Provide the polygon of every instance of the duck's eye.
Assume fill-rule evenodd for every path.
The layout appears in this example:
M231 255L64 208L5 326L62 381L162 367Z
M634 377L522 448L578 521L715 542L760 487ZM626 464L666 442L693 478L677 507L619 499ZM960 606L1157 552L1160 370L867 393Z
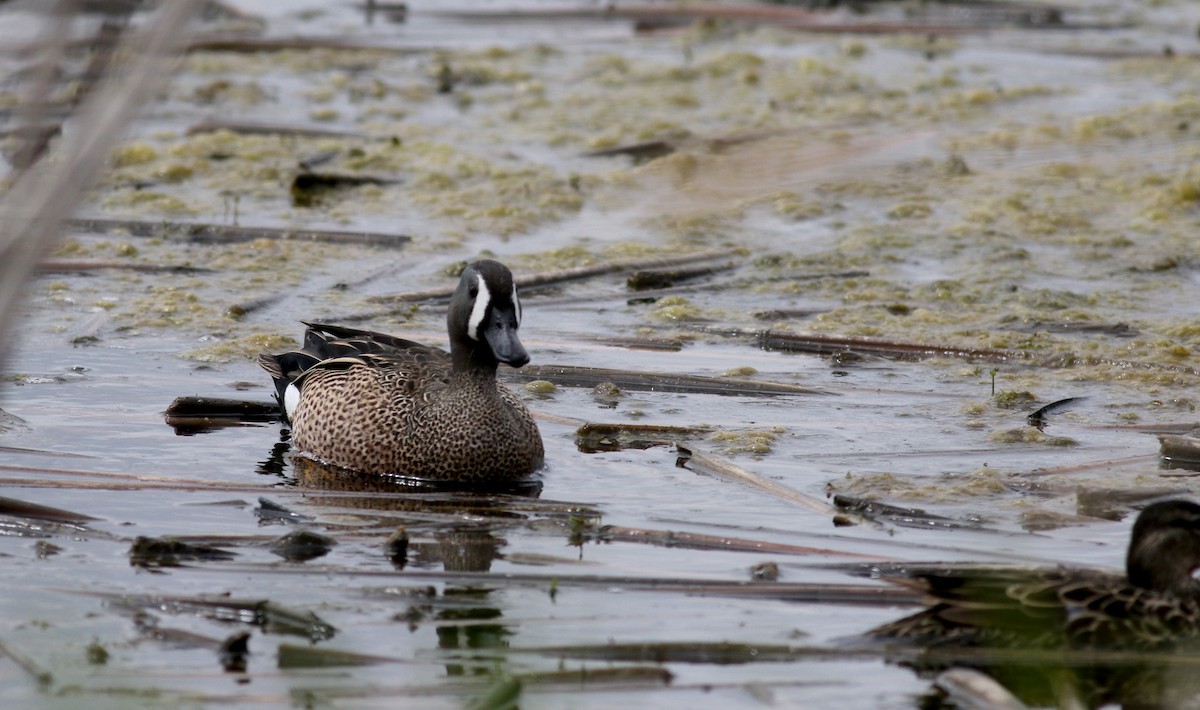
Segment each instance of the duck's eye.
M478 293L478 286L473 283L469 285L468 292L469 296L473 299L477 297Z

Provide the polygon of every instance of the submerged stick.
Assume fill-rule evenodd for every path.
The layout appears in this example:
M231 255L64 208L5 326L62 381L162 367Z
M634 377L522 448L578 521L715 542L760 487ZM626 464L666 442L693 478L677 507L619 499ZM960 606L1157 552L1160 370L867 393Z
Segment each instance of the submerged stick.
M0 638L0 654L6 656L36 680L39 685L44 688L50 685L53 681L53 674L42 667L22 652L18 650L2 638Z
M1021 475L1028 477L1036 477L1052 475L1067 474L1091 471L1097 469L1136 464L1140 464L1157 459L1159 454L1150 454L1122 458L1108 459L1097 461L1046 468L1038 468Z
M261 239L307 241L361 244L383 246L402 246L411 240L407 235L364 232L350 232L258 227L178 222L98 219L74 219L67 223L67 228L78 232L102 234L121 232L137 237L175 238L194 243L239 243Z

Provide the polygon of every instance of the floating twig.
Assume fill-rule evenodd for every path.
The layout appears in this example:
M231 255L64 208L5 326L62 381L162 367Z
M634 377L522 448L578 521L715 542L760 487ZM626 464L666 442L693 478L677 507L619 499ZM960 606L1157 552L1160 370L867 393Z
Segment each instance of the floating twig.
M194 243L239 243L261 239L352 243L385 246L402 246L411 240L407 235L364 232L349 232L280 228L255 227L177 222L96 219L74 219L67 223L68 229L78 232L104 234L122 232L137 237L174 238Z
M598 264L514 276L515 285L523 289L591 278L608 274L643 269L668 267L719 259L725 259L743 254L741 249L717 249L670 257L657 257L615 260ZM420 291L374 296L366 299L373 303L415 302L448 299L457 287L456 283Z
M247 135L285 135L314 138L331 138L368 139L365 134L306 125L241 121L224 119L208 118L194 124L187 129L187 135L191 135L221 131Z
M635 162L645 162L671 154L677 149L671 142L660 140L652 140L591 151L584 153L584 157L610 157L620 155L627 155L633 158Z
M648 372L564 365L527 365L518 370L506 369L504 377L524 381L541 379L548 380L559 386L589 387L609 383L628 390L741 396L798 395L829 395L834 393L794 384L734 378Z
M79 513L5 497L0 497L0 514L16 517L79 525L96 520L97 518Z
M392 55L419 54L428 53L427 49L349 41L343 38L333 37L326 38L309 36L289 37L208 36L195 38L187 43L186 51L190 53L199 52L223 52L246 53L277 52L297 50L329 50Z
M667 530L658 530L607 525L599 528L596 533L596 538L605 542L617 541L642 543L660 546L702 550L719 550L784 555L810 556L814 555L859 558L881 560L886 558L876 555L839 551L826 548L796 545L744 538Z
M114 260L44 259L38 264L38 271L43 274L52 273L73 273L103 270L118 270L151 273L176 273L183 274L212 273L212 269L187 265L156 264Z

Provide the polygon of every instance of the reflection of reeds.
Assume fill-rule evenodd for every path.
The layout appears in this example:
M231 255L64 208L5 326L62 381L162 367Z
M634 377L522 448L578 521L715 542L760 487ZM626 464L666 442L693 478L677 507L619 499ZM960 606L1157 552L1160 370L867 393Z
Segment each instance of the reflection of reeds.
M205 4L200 0L176 0L163 4L141 31L124 33L105 74L71 116L71 127L40 161L30 155L31 164L12 176L7 190L0 197L0 333L8 323L27 278L33 273L39 260L55 244L62 222L73 214L84 193L100 171L111 148L142 105L167 81L175 64L170 61L180 47L185 25ZM73 18L65 12L50 15L39 45L42 55L41 68L26 99L27 108L22 117L27 125L37 125L44 119L56 68L66 55Z

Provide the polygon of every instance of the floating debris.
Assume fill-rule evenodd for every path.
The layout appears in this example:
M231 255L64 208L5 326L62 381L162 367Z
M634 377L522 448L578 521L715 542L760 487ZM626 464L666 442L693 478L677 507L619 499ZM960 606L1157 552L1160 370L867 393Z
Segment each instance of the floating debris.
M1052 402L1040 408L1026 417L1028 424L1043 432L1047 423L1046 419L1049 414L1062 412L1068 410L1074 405L1087 399L1087 397L1071 397Z
M250 633L243 631L231 636L221 643L219 650L219 656L222 667L226 672L235 673L244 673L247 669L248 658L250 654L249 647Z
M765 581L774 582L778 580L779 576L779 568L777 563L768 561L768 562L757 563L750 568L750 575L752 580L757 581Z
M139 535L134 541L129 551L130 565L137 567L154 568L182 566L185 561L225 561L235 558L236 554L216 546L200 543L189 543L174 537L165 537L153 538Z
M258 402L221 398L182 396L173 400L164 413L165 422L174 429L178 435L187 436L214 431L224 427L277 422L282 418L278 403Z
M593 453L626 449L645 449L657 446L672 446L680 441L684 441L712 432L712 427L698 426L689 427L660 425L586 423L576 430L576 446L582 453Z
M736 268L737 264L733 262L729 262L718 265L703 265L686 268L643 270L633 272L627 278L626 284L629 289L639 291L654 289L670 288L680 282L712 275Z
M312 522L315 518L294 512L282 505L264 497L259 497L259 507L254 510L255 515L259 518L260 524L291 524Z
M337 544L336 540L328 536L305 530L299 530L283 536L273 541L270 545L270 551L290 562L303 562L324 556Z
M384 545L386 554L388 558L397 569L403 569L407 562L407 554L409 543L409 537L405 528L401 525L389 535Z
M1196 471L1200 471L1200 437L1193 434L1163 434L1158 436L1160 444L1160 456L1164 464L1168 467Z
M840 510L852 512L870 520L906 527L941 529L983 529L977 521L962 521L930 513L920 509L895 506L871 500L839 494L834 494L832 503Z
M395 185L399 180L375 176L327 173L302 172L294 177L290 189L293 207L313 207L323 204L334 192L364 185Z

